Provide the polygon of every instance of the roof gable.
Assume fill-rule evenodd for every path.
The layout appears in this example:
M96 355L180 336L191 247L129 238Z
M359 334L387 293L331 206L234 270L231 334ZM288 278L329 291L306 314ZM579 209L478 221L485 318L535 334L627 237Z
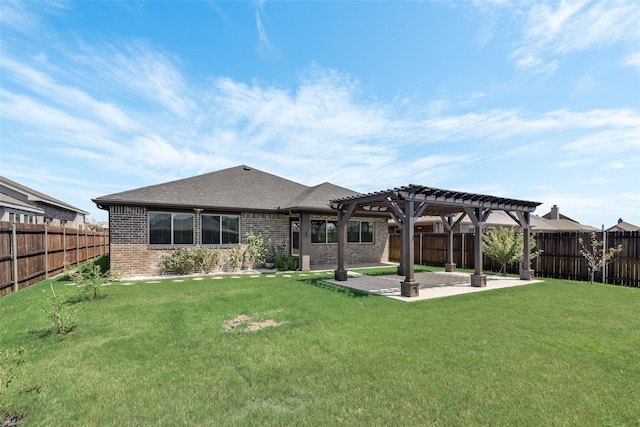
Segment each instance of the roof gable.
M640 231L640 227L637 226L632 224L625 221L620 220L618 223L613 226L608 228L606 231Z
M348 197L360 194L356 192L327 182L310 188L309 188L303 192L294 199L289 202L287 208L291 209L298 208L305 208L309 209L316 208L321 208L330 210L329 201L337 197Z

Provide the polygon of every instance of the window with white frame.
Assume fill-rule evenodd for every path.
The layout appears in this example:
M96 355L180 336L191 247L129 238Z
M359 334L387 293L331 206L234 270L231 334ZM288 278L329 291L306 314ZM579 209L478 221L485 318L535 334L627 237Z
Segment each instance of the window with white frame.
M236 215L218 215L204 214L201 216L202 242L203 245L213 245L236 244L240 244L240 218Z
M347 242L352 243L373 243L374 239L374 227L373 222L369 221L349 221L347 225Z
M194 231L195 215L186 213L172 213L150 212L148 217L149 235L149 243L161 245L194 245Z
M327 220L311 220L311 243L337 243L337 221Z

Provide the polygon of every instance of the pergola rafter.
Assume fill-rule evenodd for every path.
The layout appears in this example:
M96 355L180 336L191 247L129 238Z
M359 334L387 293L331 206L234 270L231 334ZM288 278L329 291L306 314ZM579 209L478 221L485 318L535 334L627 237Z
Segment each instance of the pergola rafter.
M335 279L341 281L348 280L344 264L344 227L354 213L370 213L387 214L396 222L401 230L401 258L397 273L406 277L401 283L401 292L403 296L418 296L419 286L414 277L413 237L415 219L425 215L434 215L441 216L449 234L446 271L455 271L455 264L453 260L453 229L465 215L471 219L476 230L475 237L475 270L470 280L473 286L486 286L486 277L482 271L482 236L484 225L493 211L504 211L515 220L525 231L524 257L523 268L520 275L521 279L528 280L532 278L533 272L530 267L530 214L542 203L441 189L418 185L410 185L401 187L332 200L329 205L338 212L338 267L335 272ZM453 214L462 214L455 222Z

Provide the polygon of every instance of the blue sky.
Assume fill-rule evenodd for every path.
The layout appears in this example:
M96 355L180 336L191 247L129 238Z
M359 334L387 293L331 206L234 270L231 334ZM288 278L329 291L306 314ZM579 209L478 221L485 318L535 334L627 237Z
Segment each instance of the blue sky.
M556 203L564 215L596 227L613 225L619 217L640 226L640 2L579 2L410 2L283 2L168 2L105 2L0 2L1 35L0 86L0 174L86 210L98 221L108 217L89 200L99 196L244 164L308 185L329 182L362 192L415 184L543 202L535 213L543 215Z

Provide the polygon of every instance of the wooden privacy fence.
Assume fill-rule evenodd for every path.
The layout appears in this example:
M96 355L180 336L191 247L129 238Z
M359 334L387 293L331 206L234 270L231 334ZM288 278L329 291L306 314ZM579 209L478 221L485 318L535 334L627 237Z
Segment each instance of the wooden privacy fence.
M543 250L542 254L531 262L536 276L563 279L589 281L588 267L585 259L580 253L578 238L582 237L585 244L590 244L590 233L566 232L556 233L535 233L537 250ZM602 271L596 272L595 281L633 287L640 287L640 232L607 232L604 237L607 249L622 244L623 250L611 263L606 266L603 279ZM416 264L443 266L447 256L447 233L422 233L414 235L414 258ZM458 268L474 268L474 234L470 233L454 234L454 261ZM400 261L400 234L391 234L389 245L389 257L391 261ZM497 272L501 269L498 263L484 256L483 260L484 270ZM518 274L519 265L510 265L506 272ZM603 239L603 232L597 232L598 241Z
M95 232L91 231L48 226L40 224L29 224L0 222L0 297L62 272L66 266L74 266L109 252L109 237L108 232Z

